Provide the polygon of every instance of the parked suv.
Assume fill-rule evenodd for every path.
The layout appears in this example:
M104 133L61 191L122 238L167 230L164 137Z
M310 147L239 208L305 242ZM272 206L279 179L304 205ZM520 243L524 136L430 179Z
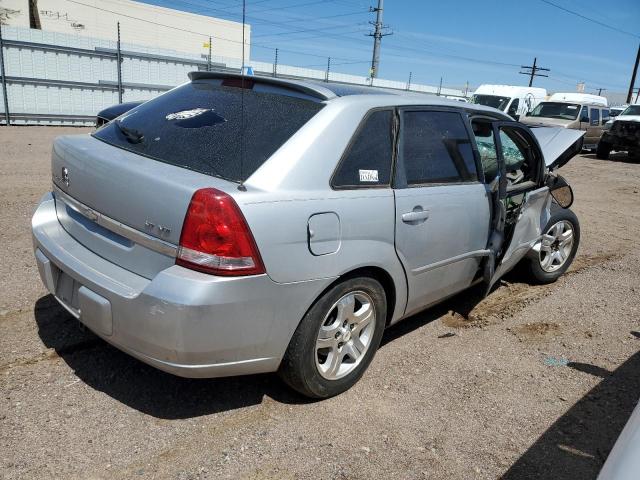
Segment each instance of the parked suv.
M640 105L630 105L619 115L612 121L608 122L597 146L596 154L597 158L604 159L608 159L609 155L611 151L627 151L630 158L640 158Z
M484 283L487 292L501 276L522 260L536 282L552 282L569 267L579 243L579 222L573 213L552 203L550 190L561 205L571 204L570 186L552 172L580 150L582 133L552 128L528 129L495 109L416 94L394 94L376 89L201 72L190 74L191 81L135 108L91 134L56 138L52 155L53 191L43 197L32 219L35 255L43 284L68 311L106 341L152 366L185 377L210 377L278 371L289 385L308 396L324 398L341 392L355 383L370 363L386 327L477 283Z

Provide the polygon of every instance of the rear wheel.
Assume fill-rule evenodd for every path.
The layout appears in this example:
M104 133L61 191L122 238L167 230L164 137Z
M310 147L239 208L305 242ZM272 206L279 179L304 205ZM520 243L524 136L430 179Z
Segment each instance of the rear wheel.
M578 249L580 238L580 229L579 222L575 214L571 210L552 205L552 214L545 228L541 239L533 248L527 259L526 266L531 279L537 283L551 283L557 280L570 266Z
M600 141L597 146L596 152L596 156L598 159L602 159L604 160L608 159L610 153L612 149L612 145L607 142L603 141Z
M379 345L386 322L386 301L384 289L376 280L366 277L350 278L331 288L309 310L293 335L279 372L282 379L293 388L304 395L314 398L326 398L344 392L357 382L370 363Z

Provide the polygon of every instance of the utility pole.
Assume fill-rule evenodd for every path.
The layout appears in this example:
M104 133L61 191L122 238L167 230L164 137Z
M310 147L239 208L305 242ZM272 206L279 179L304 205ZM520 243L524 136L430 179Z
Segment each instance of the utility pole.
M626 103L630 104L632 100L633 93L635 82L636 77L640 60L640 43L638 49L638 50L632 75L631 79L628 93Z
M412 72L410 72L406 88L407 91L410 90L412 77Z
M529 71L519 72L521 74L530 76L529 83L529 87L532 87L534 77L538 76L543 77L548 77L548 75L536 73L539 71L544 71L548 72L551 70L547 68L538 67L537 64L537 56L534 61L532 66L520 66L524 69Z
M207 71L211 71L212 48L212 39L213 38L209 37L208 48L207 67Z
M276 48L275 51L275 57L273 67L273 77L277 77L278 56L278 48Z
M331 57L328 57L327 62L327 67L325 77L325 82L329 82L330 67L331 61Z
M121 67L122 61L121 47L120 24L121 23L117 22L117 70L118 92L118 103L122 104L123 97L122 76L122 71Z
M608 90L605 88L600 87L599 86L597 95L600 96L602 92Z
M2 83L4 108L5 125L10 127L10 117L8 101L8 97L6 76L4 60L4 48L2 36L2 26L0 23L0 71Z
M366 35L374 37L374 44L371 67L370 72L371 82L373 85L373 78L376 78L378 74L378 70L380 53L380 46L382 37L392 34L394 32L385 32L384 30L389 28L383 25L383 0L378 0L378 7L370 7L370 12L376 12L376 22L368 22L374 26L374 31Z
M442 83L442 77L440 77L439 87L438 88L437 92L437 96L440 96L441 95Z

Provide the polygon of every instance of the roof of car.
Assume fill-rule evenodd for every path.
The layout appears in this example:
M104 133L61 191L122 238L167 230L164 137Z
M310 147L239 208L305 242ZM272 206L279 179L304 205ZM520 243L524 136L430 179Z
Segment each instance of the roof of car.
M189 77L192 81L211 79L224 81L229 80L235 84L242 79L247 82L258 83L266 87L273 87L294 92L302 98L314 99L316 101L330 101L342 98L352 104L359 104L368 108L398 106L424 105L450 107L467 110L505 120L510 119L504 112L493 108L480 105L465 103L432 94L419 92L333 82L314 81L252 75L243 75L234 73L198 71L189 73Z
M414 96L412 95L424 96L430 94L362 85L347 84L336 82L324 82L309 80L302 80L278 77L272 77L253 75L245 75L223 72L216 72L198 71L189 73L190 80L212 79L233 80L237 81L243 79L248 82L258 83L288 88L316 98L319 100L330 100L337 97L357 95L385 95Z

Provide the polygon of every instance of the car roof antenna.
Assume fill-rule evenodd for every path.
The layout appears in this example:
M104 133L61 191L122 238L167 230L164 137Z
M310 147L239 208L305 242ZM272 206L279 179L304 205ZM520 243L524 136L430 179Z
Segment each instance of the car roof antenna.
M246 10L246 0L242 0L242 52L241 59L242 57L241 70L241 121L240 144L240 183L238 186L238 190L242 191L246 191L244 184L243 166L244 160L244 95L245 65L245 32Z

